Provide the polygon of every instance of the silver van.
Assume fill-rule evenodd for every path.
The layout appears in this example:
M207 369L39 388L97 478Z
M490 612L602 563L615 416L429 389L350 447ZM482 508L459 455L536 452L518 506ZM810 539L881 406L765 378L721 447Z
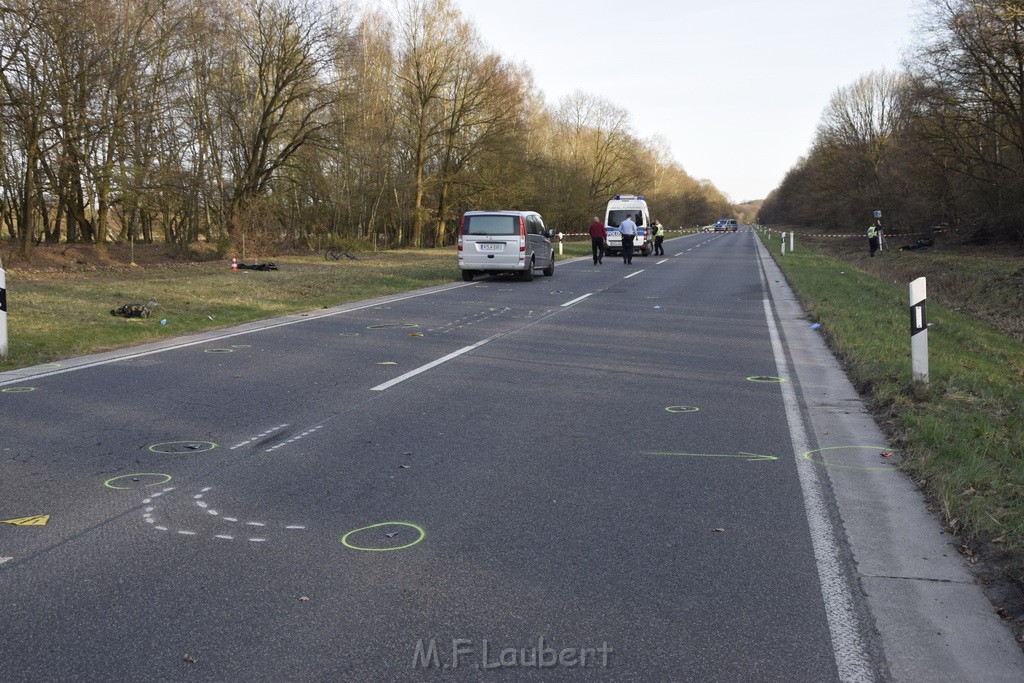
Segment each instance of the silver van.
M458 262L464 281L471 281L478 274L515 273L525 280L533 280L535 268L542 268L544 275L550 276L554 274L555 256L550 240L554 235L554 230L545 228L542 218L538 213L530 211L469 211L463 215L458 242Z

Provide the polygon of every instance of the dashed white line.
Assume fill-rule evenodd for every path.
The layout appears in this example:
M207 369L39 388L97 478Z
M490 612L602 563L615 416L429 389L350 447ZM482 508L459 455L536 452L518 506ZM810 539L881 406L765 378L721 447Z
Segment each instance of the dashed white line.
M196 532L184 530L178 530L177 534L183 535L187 535L192 536L197 535Z
M196 504L199 507L203 508L207 508L208 504L205 502L201 501L197 501Z
M223 517L224 520L230 522L236 522L240 521L236 518L230 517Z
M663 259L663 260L656 262L655 266L656 265L660 265L665 263L670 259Z
M263 527L267 526L266 525L266 524L259 522L247 522L246 524L250 526Z
M404 374L387 382L373 387L370 391L383 391L402 382L462 355L478 348L488 343L498 337L491 337L456 351Z
M594 293L589 293L569 301L560 306L564 308L569 307L584 300L592 295Z
M5 563L14 559L13 557L0 557L0 565L4 564Z
M217 516L219 515L218 511L210 509L211 510L207 510L208 514L215 516Z
M155 526L154 528L158 530L164 531L168 531L168 528L163 526Z
M234 537L229 535L215 535L215 539L216 538L227 540L234 540Z
M266 542L266 538L249 538L248 540L251 542Z
M645 271L643 269L632 273L624 277L623 279L629 279L638 275L643 272Z

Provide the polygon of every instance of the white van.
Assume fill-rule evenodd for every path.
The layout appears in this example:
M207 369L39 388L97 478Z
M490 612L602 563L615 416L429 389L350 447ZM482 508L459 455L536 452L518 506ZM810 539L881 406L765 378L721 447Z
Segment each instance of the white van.
M653 237L650 225L650 217L647 203L643 196L620 194L608 202L606 210L605 223L607 250L608 255L616 255L621 253L621 236L618 229L621 222L627 217L632 218L637 225L637 235L634 241L634 252L643 256L649 256L653 251Z
M545 228L542 218L538 213L530 211L469 211L463 215L458 242L458 262L464 281L471 281L478 274L515 273L525 280L533 280L535 268L542 268L544 275L550 276L554 274L555 256L550 240L554 235L554 230Z

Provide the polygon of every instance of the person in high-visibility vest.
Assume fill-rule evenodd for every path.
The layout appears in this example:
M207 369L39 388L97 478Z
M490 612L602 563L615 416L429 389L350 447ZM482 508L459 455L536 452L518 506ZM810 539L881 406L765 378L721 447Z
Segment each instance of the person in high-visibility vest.
M876 223L872 223L867 230L867 235L869 242L869 251L871 258L879 248L879 237L880 230Z
M659 221L655 220L653 223L654 245L655 248L654 255L664 255L663 243L665 236L665 229Z

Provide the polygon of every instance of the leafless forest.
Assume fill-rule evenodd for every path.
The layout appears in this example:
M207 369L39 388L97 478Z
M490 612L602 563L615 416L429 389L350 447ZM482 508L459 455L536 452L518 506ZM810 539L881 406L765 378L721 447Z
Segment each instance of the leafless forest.
M833 228L866 228L873 210L882 210L886 229L928 234L936 225L957 233L962 240L980 242L1024 242L1024 3L1019 0L923 0L914 45L901 72L872 72L834 93L823 114L812 147L765 202L761 212L763 221ZM863 46L870 53L870 36Z
M325 240L380 246L437 246L452 243L460 214L470 208L527 208L540 210L553 228L582 230L612 194L631 191L656 197L657 218L667 225L696 225L729 213L729 202L711 183L690 177L660 141L638 138L625 107L580 91L551 106L536 88L527 65L513 64L482 40L472 23L448 0L400 0L385 10L361 11L343 4L314 0L4 0L0 5L0 229L4 238L17 240L25 256L40 242L152 242L185 245L203 240L226 250L244 237L255 247L311 247Z

